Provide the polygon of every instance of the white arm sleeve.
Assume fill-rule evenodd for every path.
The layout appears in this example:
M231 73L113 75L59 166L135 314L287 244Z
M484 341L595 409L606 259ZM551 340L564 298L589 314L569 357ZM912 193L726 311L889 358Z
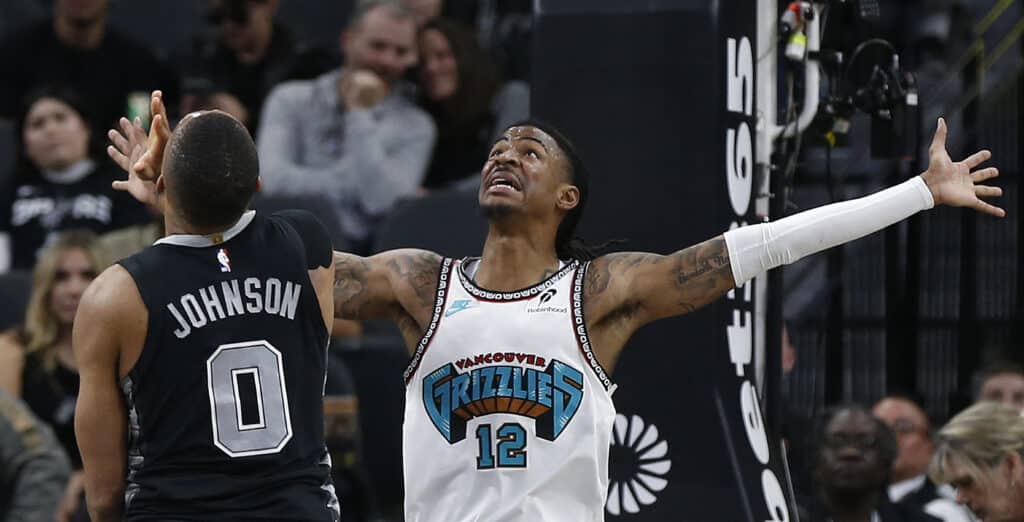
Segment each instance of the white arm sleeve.
M801 258L865 236L905 219L922 210L933 208L934 202L930 190L919 175L903 183L861 198L827 205L796 214L779 220L730 230L724 234L735 283L737 287L769 269L793 262Z

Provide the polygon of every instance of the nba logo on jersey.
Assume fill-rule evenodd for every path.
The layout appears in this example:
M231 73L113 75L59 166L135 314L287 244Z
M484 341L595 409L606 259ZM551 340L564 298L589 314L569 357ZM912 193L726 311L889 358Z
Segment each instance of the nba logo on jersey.
M222 273L227 272L231 272L231 268L230 259L227 250L224 248L220 248L217 254L217 259L220 265L220 270Z

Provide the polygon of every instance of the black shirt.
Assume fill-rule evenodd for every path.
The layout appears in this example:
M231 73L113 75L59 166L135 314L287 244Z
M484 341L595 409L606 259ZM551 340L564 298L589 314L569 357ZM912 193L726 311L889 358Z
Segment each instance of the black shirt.
M30 269L34 266L39 250L59 231L77 228L89 229L99 233L150 222L153 218L145 207L126 193L111 188L112 180L124 178L109 162L99 162L87 175L76 181L65 183L50 182L35 174L16 180L0 194L0 230L10 233L13 268Z
M140 93L148 99L150 90L163 89L167 104L176 104L178 94L177 81L172 71L157 60L149 50L108 26L99 47L91 50L70 47L57 38L53 20L47 20L11 36L0 43L0 77L0 116L15 118L26 95L35 87L46 84L70 86L96 108L91 122L94 129L104 132L126 113L128 96L133 93Z
M58 440L70 459L73 469L82 469L82 462L74 431L74 414L79 388L79 376L77 372L69 369L55 361L53 369L47 368L41 357L31 354L26 360L23 372L22 399L36 416L51 426Z
M121 384L129 412L129 472L126 491L126 520L276 520L337 521L338 514L324 437L322 393L325 381L328 333L307 268L323 265L331 250L324 228L310 213L292 211L265 217L248 213L215 244L203 236L168 236L149 248L120 262L133 278L149 313L147 336L139 360Z

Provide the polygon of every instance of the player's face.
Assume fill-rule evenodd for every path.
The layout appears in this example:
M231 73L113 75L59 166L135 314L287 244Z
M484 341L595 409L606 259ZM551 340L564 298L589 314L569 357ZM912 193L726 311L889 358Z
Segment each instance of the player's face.
M435 102L447 99L455 95L459 81L458 66L453 52L446 37L439 31L435 29L428 29L421 34L419 41L420 57L420 80L427 97Z
M357 26L346 32L343 37L343 47L350 68L371 70L387 83L391 84L400 79L416 61L416 28L413 20L409 18L398 18L386 8L381 7L368 12Z
M898 444L898 454L893 466L894 480L903 480L917 476L924 473L934 451L934 446L928 434L928 427L927 420L922 412L910 402L895 398L887 398L877 404L873 411L874 415L885 423L895 433Z
M41 98L31 106L27 115L22 133L26 156L39 168L45 170L57 170L66 168L87 157L90 132L82 118L72 107L61 101L53 98Z
M1014 494L1011 484L1013 470L1008 456L996 466L988 469L982 468L983 477L979 477L981 483L970 475L966 468L960 465L954 457L947 461L947 475L950 479L950 485L955 488L958 502L968 507L981 522L1011 522L1019 520L1024 516L1024 502Z
M1012 407L1024 412L1024 376L1014 373L1003 373L993 375L986 379L981 388L979 395L979 400L998 402Z
M818 480L827 480L833 488L844 490L863 490L878 487L885 483L888 473L881 461L880 448L880 435L874 422L868 415L858 411L844 411L835 416L826 428L818 465Z
M543 217L553 215L564 202L559 202L566 190L574 189L565 178L566 159L556 141L544 132L534 127L511 127L493 146L483 169L479 197L480 205L489 214L495 214L489 210L499 208Z
M75 248L67 250L58 261L49 300L51 309L61 325L72 325L81 297L91 281L97 276L97 270L89 255L84 250Z

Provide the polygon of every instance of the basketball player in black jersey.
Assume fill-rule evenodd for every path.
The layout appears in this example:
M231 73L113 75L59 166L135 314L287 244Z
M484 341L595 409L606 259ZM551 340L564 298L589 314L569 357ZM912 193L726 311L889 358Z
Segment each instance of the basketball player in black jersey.
M954 163L945 150L946 125L940 119L931 147L929 169L908 182L860 199L825 206L769 223L740 228L668 255L634 252L600 255L590 261L583 285L583 317L594 354L603 372L610 372L627 340L640 327L657 319L686 314L715 300L764 271L873 232L937 204L967 207L1002 218L1004 211L979 199L1002 195L999 188L978 184L999 174L995 168L975 169L991 157L989 151L981 151ZM587 198L587 171L569 141L556 130L539 122L525 122L511 126L495 143L482 171L479 201L489 221L489 232L472 276L476 286L496 292L514 292L534 286L559 270L560 260L588 260L595 256L572 238ZM334 309L336 317L351 319L390 319L397 323L416 361L415 349L434 319L443 260L437 253L407 249L384 252L367 258L335 251ZM162 136L151 133L145 156L133 166L123 187L145 201L152 181L159 173Z
M322 398L330 323L333 317L331 245L324 227L310 214L297 210L261 217L246 209L259 186L257 152L246 128L227 114L215 111L189 114L171 134L158 96L154 96L154 130L167 142L159 176L147 200L163 207L167 236L142 252L120 261L97 278L82 298L72 342L82 381L76 414L76 430L85 468L87 501L92 520L273 520L338 521L340 512L330 479L330 464L323 438ZM146 151L142 128L125 120L115 142L126 153L112 155L125 168Z

